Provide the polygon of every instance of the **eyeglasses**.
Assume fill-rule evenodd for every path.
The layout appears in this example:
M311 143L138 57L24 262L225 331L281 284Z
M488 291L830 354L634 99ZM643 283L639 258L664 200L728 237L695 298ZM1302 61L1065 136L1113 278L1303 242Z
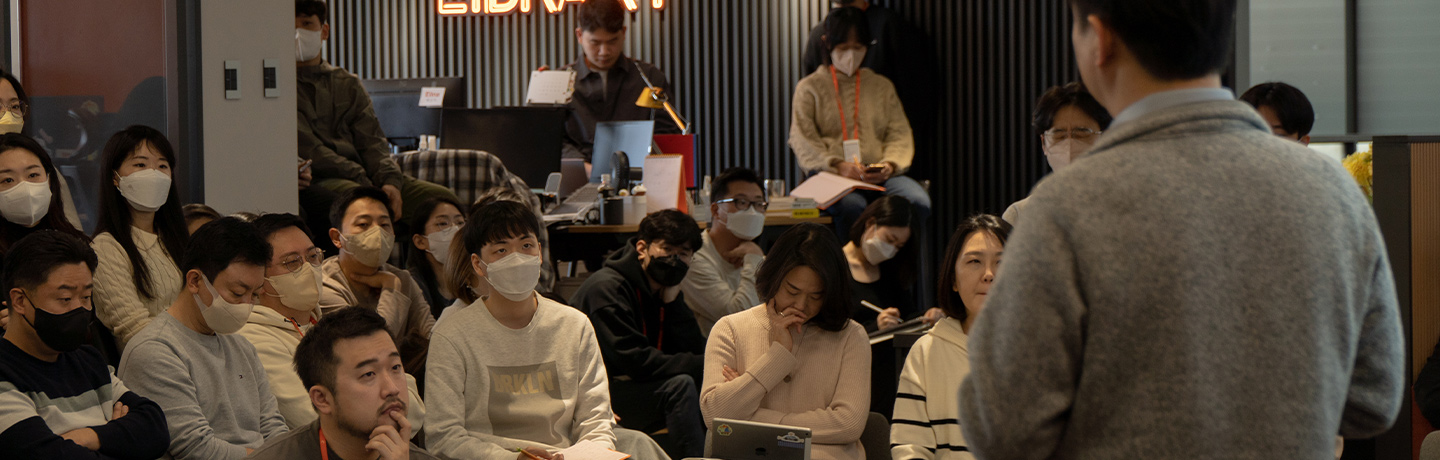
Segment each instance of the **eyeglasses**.
M1053 129L1044 132L1042 136L1046 146L1049 146L1068 139L1073 139L1084 142L1093 140L1095 136L1101 135L1104 131L1097 131L1086 128L1076 128L1071 130Z
M0 106L3 110L11 113L18 117L24 117L28 112L28 104L21 102L15 102L17 103Z
M302 263L307 263L313 266L318 266L324 259L323 251L318 248L313 248L303 254L290 256L280 261L278 265L284 268L287 273L292 273L297 271L302 268Z
M744 211L751 208L753 206L758 211L763 212L767 210L769 203L766 201L752 201L742 198L730 198L716 201L716 204L730 203L737 211Z

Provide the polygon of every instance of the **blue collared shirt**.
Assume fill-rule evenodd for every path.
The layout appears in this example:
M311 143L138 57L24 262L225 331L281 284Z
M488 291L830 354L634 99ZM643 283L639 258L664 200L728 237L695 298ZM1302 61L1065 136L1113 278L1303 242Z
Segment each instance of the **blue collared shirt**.
M1122 124L1144 118L1154 113L1170 108L1189 104L1225 100L1235 100L1234 92L1227 88L1196 88L1166 91L1152 94L1132 104L1115 117L1111 124L1111 129Z

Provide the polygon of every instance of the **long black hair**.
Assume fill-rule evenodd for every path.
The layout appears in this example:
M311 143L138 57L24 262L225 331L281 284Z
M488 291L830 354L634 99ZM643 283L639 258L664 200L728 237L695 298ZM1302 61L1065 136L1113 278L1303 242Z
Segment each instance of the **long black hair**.
M36 156L47 174L49 186L52 196L46 215L32 227L25 227L5 219L0 219L0 253L5 253L22 238L37 230L50 229L77 236L84 240L89 241L83 232L75 228L65 216L58 171L44 148L28 136L16 133L0 135L0 154L13 150L24 150Z
M848 239L858 247L863 248L865 230L871 225L890 227L909 228L911 232L910 240L890 259L877 265L882 274L893 274L900 286L913 286L918 268L919 230L912 203L907 199L898 195L886 195L874 201L868 205L849 230Z
M967 218L958 225L947 244L936 289L938 306L948 316L964 322L968 316L968 311L963 301L955 290L956 263L959 259L964 244L971 234L978 232L985 232L995 236L1001 245L1005 245L1013 226L997 216L986 214L979 214Z
M139 148L147 144L168 161L172 171L178 170L176 156L168 139L156 129L141 125L133 125L117 133L108 140L104 148L102 158L105 168L101 170L100 183L110 185L101 187L99 218L94 235L109 233L125 251L133 270L133 282L141 298L152 299L163 293L151 292L150 286L151 275L141 253L134 244L132 232L133 218L131 212L132 208L113 183L122 164ZM189 237L175 183L172 179L166 202L156 211L154 219L154 230L167 253L178 269L181 264Z

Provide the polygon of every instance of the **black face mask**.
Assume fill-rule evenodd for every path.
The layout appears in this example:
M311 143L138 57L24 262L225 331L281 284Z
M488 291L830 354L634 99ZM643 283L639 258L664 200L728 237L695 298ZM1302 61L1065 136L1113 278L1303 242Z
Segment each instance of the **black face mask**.
M76 350L84 343L88 333L90 325L94 318L93 310L83 307L75 309L63 314L53 314L40 309L30 302L31 308L35 313L35 318L32 322L26 319L43 343L54 351L64 353Z
M652 257L648 265L645 269L645 273L654 281L665 287L672 287L681 283L688 272L689 266L676 255L665 257Z

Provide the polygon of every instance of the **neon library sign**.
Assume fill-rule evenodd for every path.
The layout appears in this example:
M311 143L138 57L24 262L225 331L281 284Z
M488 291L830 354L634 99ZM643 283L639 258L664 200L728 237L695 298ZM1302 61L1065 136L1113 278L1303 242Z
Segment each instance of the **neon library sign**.
M582 3L586 0L436 0L437 13L443 16L474 15L501 15L513 13L531 13L537 5L542 5L546 12L553 14L562 13L568 3ZM649 2L652 9L663 10L666 5L666 0L621 0L628 11L633 12L638 11L640 3Z

